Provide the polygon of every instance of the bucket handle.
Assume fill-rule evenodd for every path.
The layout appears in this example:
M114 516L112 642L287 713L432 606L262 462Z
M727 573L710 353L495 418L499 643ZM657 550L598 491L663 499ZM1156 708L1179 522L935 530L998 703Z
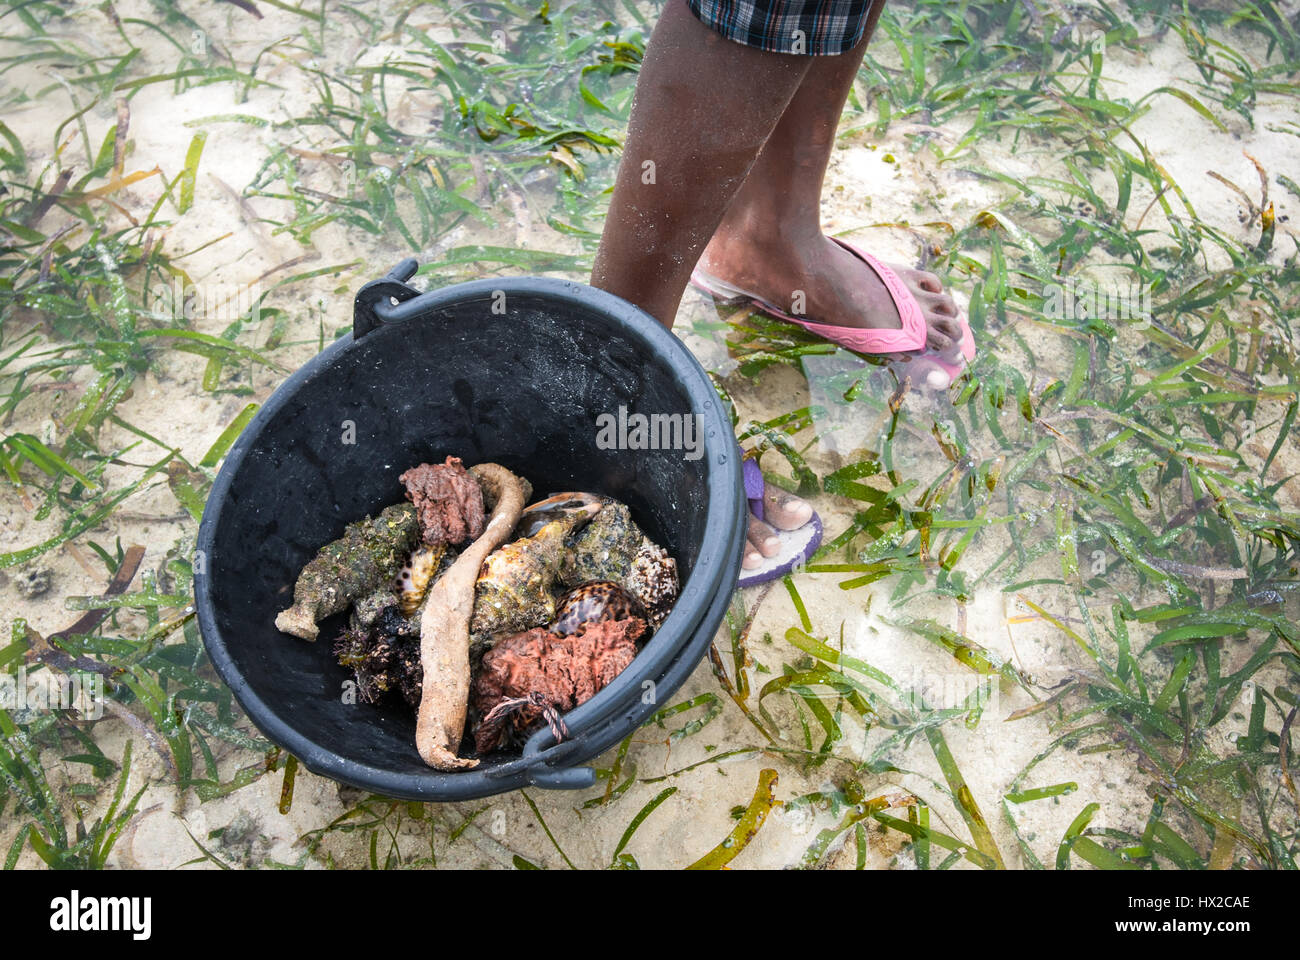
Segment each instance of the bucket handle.
M406 284L418 271L418 261L412 257L403 260L390 270L386 276L363 285L357 292L354 303L353 340L358 340L372 330L381 325L383 321L376 308L390 305L390 299L401 303L418 296L420 292Z

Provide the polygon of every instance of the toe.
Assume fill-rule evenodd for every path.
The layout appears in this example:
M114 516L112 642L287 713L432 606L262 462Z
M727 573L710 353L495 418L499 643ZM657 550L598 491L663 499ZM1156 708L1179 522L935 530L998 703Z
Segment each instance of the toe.
M915 270L909 270L907 280L914 293L919 291L936 294L941 293L943 289L941 281L936 275L927 271Z
M902 367L902 374L909 377L914 385L935 391L944 391L951 385L952 379L948 372L932 359L925 357L919 357Z
M919 270L906 270L905 281L922 309L927 325L927 347L938 352L948 352L954 350L961 341L962 331L959 320L960 311L954 299L945 292L941 282L935 274Z
M779 551L780 541L770 526L751 515L749 523L747 538L749 548L757 549L762 556L766 558L773 556Z
M949 351L954 348L955 342L952 338L943 333L932 324L927 329L927 337L926 342L928 347L935 351L942 353Z
M945 293L932 294L927 297L928 304L927 309L934 315L955 320L959 313L955 300L949 295Z
M927 323L927 345L932 349L943 352L955 348L960 342L963 334L956 305L952 298L943 294L922 294L920 298Z
M764 503L765 518L772 526L782 530L791 530L799 528L808 522L813 512L811 505L797 497L769 484L765 486Z
M758 550L754 548L752 544L747 543L745 549L742 559L742 568L746 570L752 570L758 568L763 563L763 558Z

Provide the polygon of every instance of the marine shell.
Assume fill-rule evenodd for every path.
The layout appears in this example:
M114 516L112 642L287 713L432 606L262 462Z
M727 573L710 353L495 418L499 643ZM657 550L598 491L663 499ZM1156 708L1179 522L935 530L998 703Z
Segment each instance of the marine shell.
M504 545L487 557L477 579L471 630L474 634L492 634L505 631L516 632L549 623L555 616L555 599L553 592L556 576L565 553L565 541L570 533L601 509L600 502L577 502L557 511L534 534Z
M561 568L560 580L569 587L592 581L614 581L643 606L650 626L656 629L667 615L680 592L675 560L662 548L649 539L631 518L629 507L617 501L607 500L600 512L576 537L572 537Z
M633 561L631 569L623 581L623 588L644 607L650 624L655 630L668 615L680 591L676 562L663 548L646 539L642 544Z
M631 518L627 505L614 500L606 500L599 513L571 541L561 566L560 579L565 586L574 587L593 581L607 581L621 582L630 570L636 554L645 538L644 534Z
M448 547L444 544L419 548L413 553L399 572L394 584L402 614L409 617L415 613L423 602L429 588L442 568L442 563Z
M341 538L322 547L300 573L294 587L294 605L280 613L275 620L277 629L311 641L319 634L318 622L344 610L353 602L366 596L390 581L400 568L404 556L414 547L419 531L415 508L408 503L388 507L379 514L347 525Z
M555 619L548 629L555 634L563 636L573 635L585 624L602 622L608 620L623 620L636 617L645 618L641 604L617 583L610 581L597 581L576 588L557 601Z
M392 586L385 586L356 601L349 617L349 630L363 632L369 631L375 622L385 609L398 603L398 598Z
M605 501L596 495L583 492L563 492L551 496L527 506L523 512L511 536L512 540L535 536L546 523L585 511L590 516L598 512Z

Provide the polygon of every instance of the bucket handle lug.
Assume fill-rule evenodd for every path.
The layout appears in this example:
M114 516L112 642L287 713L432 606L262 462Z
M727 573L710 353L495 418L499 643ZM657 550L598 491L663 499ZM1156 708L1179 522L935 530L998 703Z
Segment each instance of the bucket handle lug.
M596 778L594 769L587 766L562 766L564 758L575 751L580 741L569 740L556 744L548 730L543 729L535 734L524 746L522 753L525 775L530 785L546 789L585 789L594 785Z
M418 296L420 292L406 284L418 270L418 261L414 258L407 258L392 268L385 277L367 283L358 290L354 303L353 340L358 340L384 322L379 312L389 305L390 298L400 303Z

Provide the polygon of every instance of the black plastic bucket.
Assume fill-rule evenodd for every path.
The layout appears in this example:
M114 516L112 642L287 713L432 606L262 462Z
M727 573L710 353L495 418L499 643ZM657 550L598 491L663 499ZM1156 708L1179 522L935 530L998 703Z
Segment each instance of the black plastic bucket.
M258 729L316 773L385 795L427 801L466 800L526 786L581 789L595 783L594 770L580 765L617 743L666 702L700 661L724 616L739 570L746 517L739 462L729 420L706 374L684 345L647 314L620 298L578 283L534 277L476 281L422 294L406 285L417 264L409 259L357 294L353 330L292 375L266 403L233 446L211 492L199 531L195 584L198 619L210 658ZM340 536L345 525L404 498L398 474L417 463L439 461L448 455L501 463L531 480L538 495L572 489L596 491L624 501L647 533L677 558L683 590L670 615L630 666L609 687L564 717L570 736L557 745L548 729L533 735L519 756L490 757L471 770L442 774L425 766L414 747L414 716L404 704L345 703L346 672L330 652L344 615L328 620L314 644L278 632L273 617L290 603L297 572L322 545ZM703 455L694 460L684 449L617 449L598 441L597 415L621 413L695 415L703 436Z

